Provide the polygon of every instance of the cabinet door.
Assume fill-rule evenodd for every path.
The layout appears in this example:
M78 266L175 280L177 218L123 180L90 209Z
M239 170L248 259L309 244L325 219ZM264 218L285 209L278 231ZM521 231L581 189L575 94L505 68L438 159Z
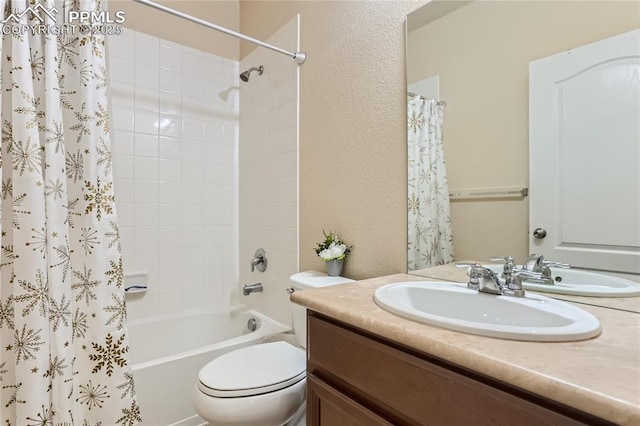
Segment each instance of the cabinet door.
M324 382L312 374L308 374L307 379L307 425L312 426L365 426L390 425L392 424Z

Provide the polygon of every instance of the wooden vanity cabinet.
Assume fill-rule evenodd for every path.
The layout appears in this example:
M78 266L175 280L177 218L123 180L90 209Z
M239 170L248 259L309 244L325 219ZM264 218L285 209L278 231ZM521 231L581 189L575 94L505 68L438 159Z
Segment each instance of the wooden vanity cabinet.
M441 425L448 426L479 425L531 426L548 425L610 425L611 423L545 398L419 352L308 310L307 426Z

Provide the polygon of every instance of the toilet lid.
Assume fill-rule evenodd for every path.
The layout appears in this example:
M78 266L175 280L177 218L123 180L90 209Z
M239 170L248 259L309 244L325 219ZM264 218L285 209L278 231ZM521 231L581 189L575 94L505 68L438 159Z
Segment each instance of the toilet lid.
M198 386L203 393L216 397L235 397L257 395L275 391L288 387L304 379L306 366L306 355L304 351L286 342L280 341L250 346L233 351L216 358L201 369L198 376L199 380Z

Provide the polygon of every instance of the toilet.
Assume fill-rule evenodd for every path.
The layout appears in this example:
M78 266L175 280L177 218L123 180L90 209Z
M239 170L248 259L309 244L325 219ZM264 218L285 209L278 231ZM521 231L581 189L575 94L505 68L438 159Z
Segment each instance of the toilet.
M200 370L194 396L194 405L197 413L212 426L278 426L287 424L293 419L304 419L306 392L306 308L293 304L293 328L296 340L301 347L297 347L284 341L278 341L259 344L239 349L225 354L211 361ZM307 271L294 274L290 278L293 291L343 284L354 281L343 277L332 277L320 272Z

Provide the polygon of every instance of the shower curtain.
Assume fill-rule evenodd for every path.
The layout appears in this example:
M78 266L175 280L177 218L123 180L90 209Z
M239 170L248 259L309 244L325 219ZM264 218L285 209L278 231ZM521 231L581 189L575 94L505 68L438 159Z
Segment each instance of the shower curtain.
M426 99L409 93L408 101L408 270L415 270L447 263L454 261L453 242L450 215L448 186L443 148L443 134L442 130L444 109L444 105L432 99Z
M70 9L92 11L100 9L101 1L68 0L64 4L50 1L1 0L4 28L11 26L15 31L3 31L1 58L2 185L1 189L0 330L0 421L2 425L131 425L141 421L128 359L128 345L122 264L113 189L104 37L83 32L52 34L62 24L64 12ZM50 30L32 31L22 25L47 25Z

